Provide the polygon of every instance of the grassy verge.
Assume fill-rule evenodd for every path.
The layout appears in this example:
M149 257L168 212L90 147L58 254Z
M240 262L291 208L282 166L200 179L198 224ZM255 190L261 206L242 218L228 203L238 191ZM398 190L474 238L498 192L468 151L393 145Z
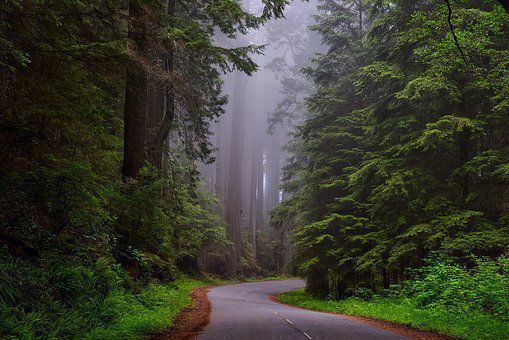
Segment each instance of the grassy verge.
M479 313L471 313L467 314L455 313L442 309L420 309L412 305L409 301L381 298L369 301L353 298L337 301L318 299L301 290L281 294L278 298L281 302L313 310L330 312L351 315L369 317L411 326L418 329L434 331L442 334L465 339L509 339L509 323L495 318L493 316Z
M236 280L227 280L211 279L199 280L186 278L178 280L173 285L154 284L147 287L141 294L135 295L118 294L110 297L106 303L111 304L110 311L114 316L114 322L106 327L98 328L95 329L86 337L90 339L101 339L138 338L139 336L157 333L168 330L173 324L173 320L178 313L191 302L190 293L195 288L208 285L216 285L233 284L243 282ZM251 282L260 281L289 279L286 277L268 277L266 278L247 278L246 281Z
M148 286L141 294L135 295L129 295L121 294L111 297L109 302L111 305L110 311L114 314L114 322L106 327L98 328L95 329L86 337L90 339L124 339L137 338L142 335L152 334L165 331L173 325L173 320L180 311L191 302L190 293L194 288L211 284L215 282L209 281L203 281L185 278L178 280L173 285L153 284Z
M298 279L296 277L286 276L282 275L280 276L276 276L256 277L251 277L245 278L245 280L243 281L250 282L271 281L287 280L296 279Z

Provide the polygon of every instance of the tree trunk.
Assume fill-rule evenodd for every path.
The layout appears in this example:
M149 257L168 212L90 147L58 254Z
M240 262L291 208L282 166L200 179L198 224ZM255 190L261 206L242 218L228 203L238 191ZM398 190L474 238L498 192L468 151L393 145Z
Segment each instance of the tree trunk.
M250 190L251 191L250 204L250 215L249 224L250 228L251 242L253 247L254 257L256 261L256 237L257 231L260 226L258 218L259 198L264 193L259 191L260 189L259 182L261 177L259 172L262 172L262 149L260 143L256 139L256 134L253 134L252 141L252 147L253 151L252 154Z
M280 163L280 130L275 130L273 136L269 139L272 141L271 146L268 150L268 156L267 187L268 194L267 211L269 212L277 206L279 202L279 197L280 191L279 187L280 183L281 168Z
M132 45L135 57L129 62L126 72L126 89L124 119L124 155L122 173L124 179L137 177L139 170L145 165L146 159L146 124L147 102L147 72L141 60L146 54L147 49L145 36L146 28L144 17L144 11L141 5L135 0L129 1L129 21L128 38Z
M235 74L235 80L233 98L233 112L231 130L231 140L227 186L226 217L228 237L233 244L230 254L229 265L230 275L234 277L240 274L241 270L241 257L242 251L241 230L242 208L242 170L244 137L245 107L244 103L245 97L246 80L244 75L237 71Z
M460 132L458 141L459 147L459 160L462 165L469 161L471 131L467 128ZM469 181L470 183L468 174L464 174L461 179L461 200L462 206L465 206L470 190Z

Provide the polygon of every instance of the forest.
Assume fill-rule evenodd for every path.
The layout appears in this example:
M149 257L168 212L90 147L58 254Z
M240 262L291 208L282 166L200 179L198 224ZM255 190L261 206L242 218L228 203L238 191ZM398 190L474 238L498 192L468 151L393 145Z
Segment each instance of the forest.
M303 278L306 290L282 294L281 301L302 307L377 318L434 331L457 338L509 338L509 3L501 0L199 0L3 0L0 9L0 338L92 338L101 339L136 338L168 330L178 312L190 303L190 292L197 287L277 276ZM408 309L428 315L426 320L411 318Z

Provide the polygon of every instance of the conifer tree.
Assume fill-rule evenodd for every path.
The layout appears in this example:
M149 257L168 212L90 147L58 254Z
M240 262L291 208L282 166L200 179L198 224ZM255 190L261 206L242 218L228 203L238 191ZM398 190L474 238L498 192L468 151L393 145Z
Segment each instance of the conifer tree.
M458 2L452 4L452 30L448 20L450 13L447 4L439 1L402 1L386 2L320 1L322 13L315 28L330 49L314 61L314 66L306 71L315 83L316 93L308 99L308 117L299 127L296 144L304 161L296 170L295 197L280 208L296 212L292 222L296 224L296 265L308 277L308 289L315 292L328 292L338 297L347 294L354 287L385 288L408 277L408 268L419 267L431 252L468 263L471 255L497 257L507 246L507 181L504 170L507 166L507 111L505 94L507 85L507 42L508 18L503 8L494 2Z

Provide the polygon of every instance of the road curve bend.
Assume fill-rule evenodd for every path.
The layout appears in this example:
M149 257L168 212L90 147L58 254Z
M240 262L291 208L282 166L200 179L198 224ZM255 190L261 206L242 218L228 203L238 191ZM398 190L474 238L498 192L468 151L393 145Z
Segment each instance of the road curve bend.
M359 340L368 339L404 339L403 336L356 321L336 315L305 310L274 302L269 299L273 295L304 287L304 282L300 280L284 280L250 283L244 283L213 288L209 293L208 297L212 304L212 310L210 323L198 337L199 340L211 340L240 339L244 340L275 339L281 340L288 339L355 339Z

